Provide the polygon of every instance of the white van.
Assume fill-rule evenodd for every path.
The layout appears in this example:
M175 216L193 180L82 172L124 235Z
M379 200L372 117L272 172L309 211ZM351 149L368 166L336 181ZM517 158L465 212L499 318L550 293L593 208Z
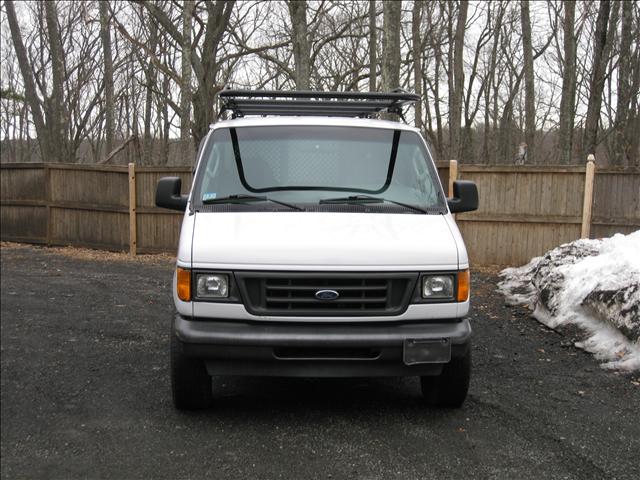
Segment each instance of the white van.
M425 400L431 405L460 407L467 395L471 365L469 310L469 262L465 246L451 213L478 209L478 196L475 183L455 181L453 198L446 199L429 148L417 130L405 124L369 118L382 111L401 113L402 106L420 99L409 93L268 92L223 90L219 97L233 118L216 123L202 142L190 194L182 196L180 178L162 178L157 186L156 205L184 211L172 292L176 309L171 336L171 379L175 406L180 409L203 408L212 404L212 375L356 377L419 375Z

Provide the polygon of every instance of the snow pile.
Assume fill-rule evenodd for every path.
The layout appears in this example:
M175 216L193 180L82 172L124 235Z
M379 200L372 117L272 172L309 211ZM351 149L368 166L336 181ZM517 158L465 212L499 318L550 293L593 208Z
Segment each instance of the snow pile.
M507 304L513 305L526 304L532 309L534 318L551 328L560 330L574 324L585 334L585 338L577 346L595 354L597 358L605 362L603 367L626 371L640 370L640 230L626 236L619 234L603 240L579 240L560 246L533 260L523 267L505 269L500 274L503 279L498 285L498 290L505 295Z

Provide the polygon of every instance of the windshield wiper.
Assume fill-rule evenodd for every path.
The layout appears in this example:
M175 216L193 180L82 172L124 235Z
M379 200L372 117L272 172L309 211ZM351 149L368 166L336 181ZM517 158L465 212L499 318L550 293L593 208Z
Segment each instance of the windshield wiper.
M242 194L235 194L228 196L204 200L201 202L205 205L210 204L216 204L233 203L238 204L254 202L269 202L281 205L299 211L305 211L305 209L296 205L272 199L265 196L258 196Z
M351 203L355 204L378 203L382 203L387 202L422 213L427 213L427 211L419 207L412 205L396 201L383 198L360 194L346 197L328 198L319 200L319 204L334 204Z

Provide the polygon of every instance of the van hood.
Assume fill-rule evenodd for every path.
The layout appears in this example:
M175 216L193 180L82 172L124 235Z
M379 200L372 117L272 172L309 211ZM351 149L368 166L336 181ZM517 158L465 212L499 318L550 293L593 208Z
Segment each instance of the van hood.
M405 270L458 269L457 239L443 215L307 212L265 212L211 213L197 212L193 221L192 260L194 268L243 269L332 270Z

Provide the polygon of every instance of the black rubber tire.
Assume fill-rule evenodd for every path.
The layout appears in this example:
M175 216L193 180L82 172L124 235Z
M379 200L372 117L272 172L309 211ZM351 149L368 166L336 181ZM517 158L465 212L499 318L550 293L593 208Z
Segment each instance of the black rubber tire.
M171 354L170 367L171 384L174 406L180 410L191 410L202 409L210 407L213 401L211 376L207 372L205 364L202 360L187 357L183 354L181 346L178 339L173 331L171 333L170 350Z
M471 359L471 347L469 346L464 356L452 358L450 362L444 365L441 374L436 376L426 376L420 377L422 394L426 403L431 406L457 408L462 406L467 396L469 386L472 362Z

